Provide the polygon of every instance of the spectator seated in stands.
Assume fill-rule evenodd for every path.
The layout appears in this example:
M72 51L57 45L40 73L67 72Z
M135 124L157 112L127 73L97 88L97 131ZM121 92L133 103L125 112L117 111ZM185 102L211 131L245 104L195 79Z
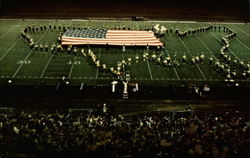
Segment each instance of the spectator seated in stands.
M249 132L249 113L239 113L238 111L234 113L185 112L169 113L171 112L152 113L144 115L126 117L121 115L87 113L33 112L24 111L20 112L0 112L0 157L47 157L51 156L56 157L127 157L142 158L181 157L179 158L190 157L243 157L249 155Z

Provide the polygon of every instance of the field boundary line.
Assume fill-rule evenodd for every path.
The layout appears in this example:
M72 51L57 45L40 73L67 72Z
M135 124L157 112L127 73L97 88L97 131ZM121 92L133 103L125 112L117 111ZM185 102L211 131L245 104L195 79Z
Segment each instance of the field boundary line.
M152 79L152 81L176 81L175 79L167 78L156 78ZM32 76L26 77L22 76L19 76L15 78L18 79L39 79L39 77ZM84 79L87 80L95 80L94 78L86 77L74 77L71 79L80 80ZM209 79L206 81L213 82L224 82L224 80L220 79ZM60 79L62 77L56 76L54 77L45 77L45 79L54 80ZM143 78L141 79L131 79L131 81L151 81L151 80ZM111 80L116 78L108 77L106 78L99 79L102 80ZM0 76L0 79L8 79L11 77L7 77L3 76L5 77ZM239 79L241 80L236 80L238 81L249 82L250 84L250 81L249 80L245 80ZM183 80L179 80L182 81L191 81L187 79L181 79ZM202 81L198 79L193 79L195 80L191 80L194 81Z
M246 24L242 22L224 22L216 21L218 22L213 21L209 22L203 21L205 22L200 22L198 23L211 24Z
M201 74L205 81L206 80L208 79L206 77L200 68L198 64L195 64L198 69L199 70ZM179 36L179 38L183 44L184 46L191 56L192 57L191 51L189 49L181 38Z
M47 62L47 63L44 69L43 70L43 71L40 76L40 78L43 78L43 76L51 60L54 55L55 54L52 54Z
M55 21L56 23L56 20L60 22L67 21L82 21L87 22L92 21L90 22L95 21L108 22L110 21L115 22L119 21L120 22L131 22L133 21L124 20L118 19L120 20L115 19L113 20L111 19L107 20L103 19L105 20L99 20L93 19L89 20L83 19L36 19L32 18L34 19L24 19L24 20L29 22L32 21ZM192 20L182 21L184 20L180 21L166 20L167 21L162 20L158 20L151 19L143 22L159 22L174 23L178 23L176 22L183 23L203 23L212 24L210 23L217 24L244 24L246 23L238 22L225 22L215 21L217 22L213 21L208 22L206 21L190 21ZM23 21L23 19L17 19L7 18L5 19L0 19L0 21L14 21L12 20L19 21Z

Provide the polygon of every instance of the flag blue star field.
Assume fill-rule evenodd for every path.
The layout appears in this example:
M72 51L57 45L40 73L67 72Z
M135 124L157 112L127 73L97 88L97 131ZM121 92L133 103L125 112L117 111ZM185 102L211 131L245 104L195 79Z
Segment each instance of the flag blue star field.
M124 46L122 45L129 46L163 46L163 44L160 40L155 37L153 32L151 31L146 31L126 30L119 30L99 29L86 29L84 30L68 30L63 34L62 39L62 45L107 45Z

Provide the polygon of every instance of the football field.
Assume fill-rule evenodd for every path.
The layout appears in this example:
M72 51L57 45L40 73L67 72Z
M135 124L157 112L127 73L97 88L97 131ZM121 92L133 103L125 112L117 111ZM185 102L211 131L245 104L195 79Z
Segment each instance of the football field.
M76 56L65 53L55 53L31 50L28 43L21 37L21 31L24 26L28 24L39 25L49 24L62 25L69 27L114 28L129 28L136 30L151 28L158 23L164 26L168 29L173 28L173 29L186 30L192 28L204 27L214 23L191 22L147 21L142 22L122 21L106 21L62 20L2 20L0 22L0 84L5 85L11 80L11 84L18 85L55 85L64 77L69 81L69 85L79 85L83 83L90 86L95 86L110 85L111 82L119 79L111 73L101 71L92 63L78 51ZM139 83L139 85L152 86L168 86L171 84L179 86L186 86L190 84L207 84L211 86L223 86L229 83L225 81L226 77L223 73L216 70L214 66L209 64L209 58L213 56L214 62L220 59L221 40L223 36L228 35L222 30L212 31L214 30L188 36L182 39L177 36L173 33L167 33L162 39L166 45L161 51L151 48L148 51L149 55L162 53L165 56L170 56L172 60L176 56L179 66L173 67L169 67L161 65L156 62L149 59L143 60L143 55L147 49L142 47L127 47L124 52L121 47L110 47L110 48L94 46L90 46L90 48L102 62L107 64L108 67L116 67L118 61L126 60L131 57L132 61L129 70L131 79L129 83ZM233 30L237 33L236 37L230 40L230 46L227 52L232 61L243 62L246 64L250 62L250 24L215 23L218 25L225 26ZM57 41L60 30L45 30L47 31L36 32L31 34L34 40L44 44L46 43L50 44ZM233 83L239 83L240 86L249 86L250 77L243 77L235 78ZM196 64L191 64L191 57L205 55L204 61ZM183 63L182 58L185 54L187 58L187 62ZM87 52L89 48L84 46L82 48ZM139 56L139 62L136 61L136 56Z

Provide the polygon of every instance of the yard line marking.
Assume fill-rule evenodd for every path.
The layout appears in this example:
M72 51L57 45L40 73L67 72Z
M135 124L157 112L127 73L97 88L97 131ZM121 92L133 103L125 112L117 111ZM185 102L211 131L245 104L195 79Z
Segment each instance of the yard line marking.
M4 55L1 56L0 61L5 57L16 44L20 39L20 36L11 46L4 54Z
M236 37L235 39L240 43L247 49L250 50L250 48L246 45L240 40Z
M8 34L13 28L12 28L14 26L11 26L11 28L9 30L0 37L0 40ZM14 29L16 29L20 27L19 25L17 28Z
M238 27L236 25L232 25L236 28L238 28L236 29L248 36L250 36L250 34L249 34L246 32L242 30Z
M175 67L174 66L174 71L176 75L178 80L180 80L180 78ZM170 57L170 54L167 50L166 48L165 50L168 54ZM173 64L171 57L170 60L172 63Z
M153 80L151 69L149 63L147 59L147 64L150 76L150 79Z
M211 50L209 47L208 49L208 47L199 36L195 35L197 38L206 48L215 58L216 60L217 58Z
M0 40L8 34L12 29L11 27L9 30L0 37Z
M180 78L175 67L174 66L174 70L178 80L180 80Z
M13 75L12 77L13 79L22 67L24 64L24 62L18 67L18 68L14 74ZM29 56L30 56L33 51L32 49L26 57L25 57L24 61L27 60ZM37 42L38 44L42 38L43 38L45 34L43 34Z
M240 42L246 49L250 50L250 48L246 45L238 38L236 37L235 39L239 41L237 42ZM195 36L199 37L196 35L195 35ZM231 26L231 25L230 24L230 26ZM217 39L218 39L218 38L217 37ZM230 51L231 51L231 50L230 49Z
M69 78L70 78L73 70L73 68L75 64L74 63L76 59L76 58L75 56L71 65L70 71L68 77Z
M96 79L98 79L98 74L99 72L97 67L96 72ZM99 51L98 56L100 60L101 53L100 55L100 49L99 47Z
M18 68L12 77L13 78L14 78L21 68L23 66L24 62L18 67ZM28 59L28 58L31 54L32 51L31 50L29 54L28 54L24 60L24 61Z
M228 49L240 62L241 60L229 47ZM216 39L220 42L219 38L215 35L213 34L215 33L210 32Z
M41 74L40 78L43 78L43 76L51 60L54 55L55 54L52 54L49 59L44 69L43 70L42 74Z
M184 46L191 56L192 56L191 52L182 39L179 37L179 38ZM207 81L207 79L204 74L200 68L198 64L195 64L198 69L203 77L205 81L206 79Z
M217 60L219 60L214 54L203 41L199 36L195 35L201 42L206 48L215 58Z

